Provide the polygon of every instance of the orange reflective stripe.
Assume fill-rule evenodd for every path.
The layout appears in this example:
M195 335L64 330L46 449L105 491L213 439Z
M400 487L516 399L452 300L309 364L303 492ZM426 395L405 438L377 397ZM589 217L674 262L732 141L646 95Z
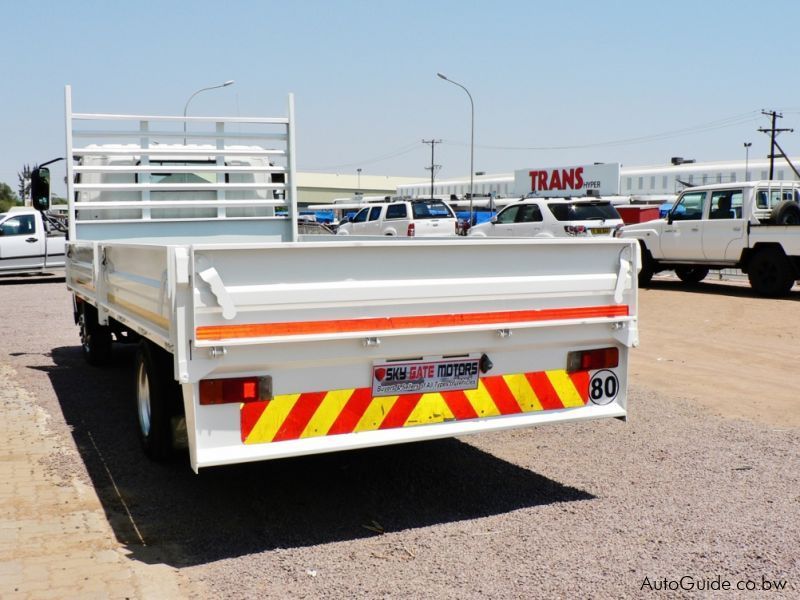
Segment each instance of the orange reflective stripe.
M212 326L201 326L196 329L196 340L218 340L242 338L364 332L395 330L511 323L536 322L542 321L629 316L629 308L626 304L601 306L512 311L508 311L396 317L387 317L326 321L308 321Z

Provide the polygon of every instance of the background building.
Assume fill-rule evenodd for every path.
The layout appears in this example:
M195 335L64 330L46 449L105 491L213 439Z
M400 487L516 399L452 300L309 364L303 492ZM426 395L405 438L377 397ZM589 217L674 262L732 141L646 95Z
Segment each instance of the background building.
M686 186L752 180L769 180L770 159L760 159L708 162L697 162L675 158L670 164L645 166L620 167L619 194L636 201L660 200L674 195ZM519 195L515 189L514 172L499 174L475 176L473 182L474 196L514 197ZM469 191L470 182L468 178L435 181L433 193L437 195L464 197ZM431 192L430 180L418 180L414 183L405 183L398 186L396 194L413 197L428 197ZM794 180L799 179L785 160L775 158L773 179ZM789 159L800 170L800 156Z
M418 177L395 177L379 175L335 174L325 173L297 172L298 203L302 205L329 203L337 198L352 197L359 191L366 196L395 195L398 187L419 181Z

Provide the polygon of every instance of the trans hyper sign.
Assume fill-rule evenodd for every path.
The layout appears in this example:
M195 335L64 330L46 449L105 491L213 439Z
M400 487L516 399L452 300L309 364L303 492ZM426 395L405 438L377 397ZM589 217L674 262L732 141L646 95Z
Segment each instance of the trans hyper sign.
M523 169L515 171L515 193L522 195L533 193L538 196L549 197L580 196L586 195L590 192L595 195L619 195L619 186L620 165L616 163L602 164L549 168L535 168Z

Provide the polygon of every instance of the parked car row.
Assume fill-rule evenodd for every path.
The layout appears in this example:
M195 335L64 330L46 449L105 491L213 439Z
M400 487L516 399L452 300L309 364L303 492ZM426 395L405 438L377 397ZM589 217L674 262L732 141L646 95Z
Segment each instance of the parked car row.
M612 236L623 224L622 217L608 200L592 199L524 198L507 206L487 221L470 227L469 223L458 220L454 211L444 200L426 199L391 201L371 204L361 209L348 221L339 225L337 233L341 235L377 235L409 237L467 235L479 237L581 237Z

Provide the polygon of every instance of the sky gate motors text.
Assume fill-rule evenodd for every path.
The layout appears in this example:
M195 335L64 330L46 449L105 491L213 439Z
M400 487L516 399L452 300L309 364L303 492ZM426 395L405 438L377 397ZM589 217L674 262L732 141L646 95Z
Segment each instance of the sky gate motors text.
M464 377L477 375L478 370L478 366L476 362L461 362L432 364L406 365L390 367L386 367L385 376L383 379L386 383L401 381L411 381L429 378L441 378Z
M480 357L471 357L452 360L423 360L400 363L386 363L373 365L373 396L438 392L457 390L476 389L478 386Z

